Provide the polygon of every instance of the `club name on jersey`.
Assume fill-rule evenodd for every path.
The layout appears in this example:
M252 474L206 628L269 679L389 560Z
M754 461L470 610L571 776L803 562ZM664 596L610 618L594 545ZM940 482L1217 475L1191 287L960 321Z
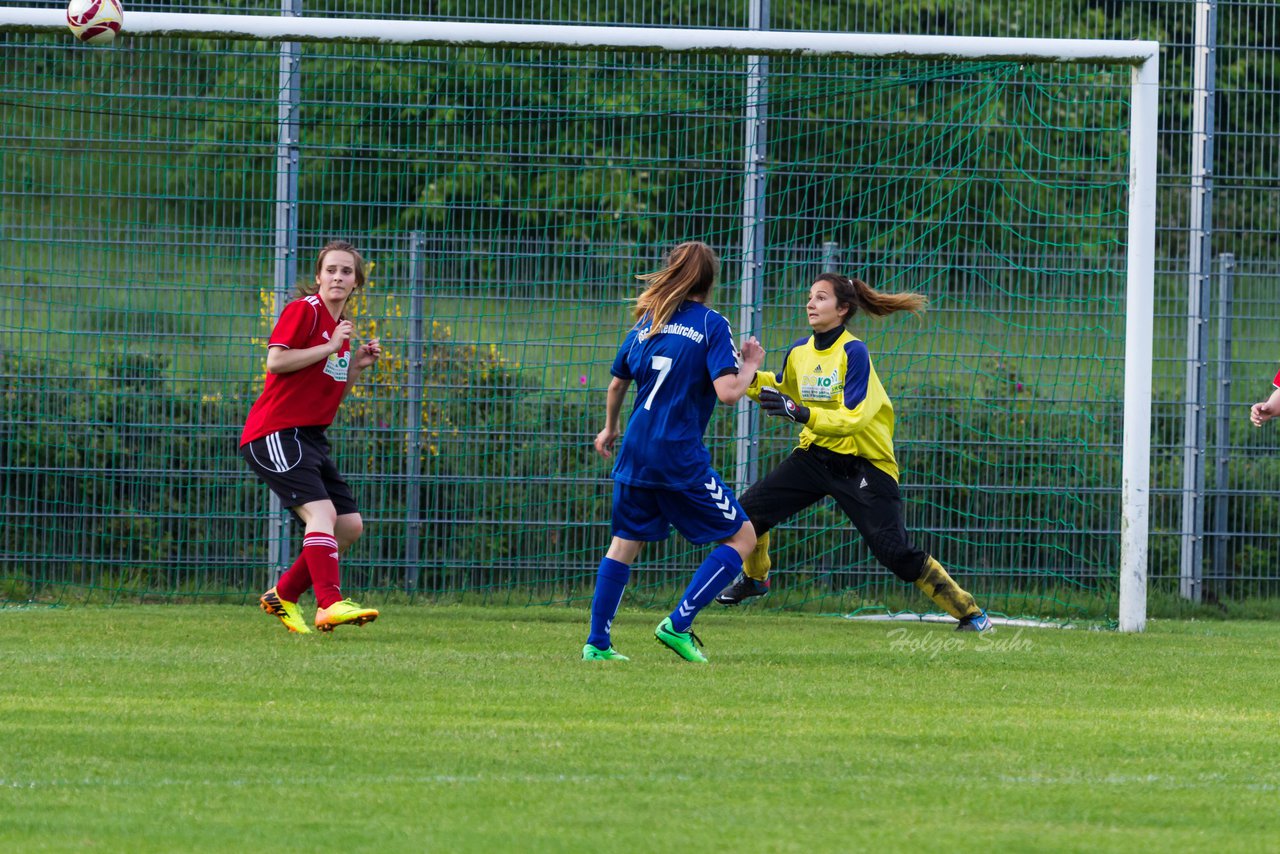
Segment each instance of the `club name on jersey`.
M843 392L843 385L840 381L839 370L834 368L829 374L822 374L820 366L814 372L801 375L798 379L798 384L801 398L811 400L830 399Z
M649 328L639 331L637 339L642 342L657 334L670 334L679 335L700 343L704 342L704 335L695 329L683 324L668 324L662 326L656 332Z

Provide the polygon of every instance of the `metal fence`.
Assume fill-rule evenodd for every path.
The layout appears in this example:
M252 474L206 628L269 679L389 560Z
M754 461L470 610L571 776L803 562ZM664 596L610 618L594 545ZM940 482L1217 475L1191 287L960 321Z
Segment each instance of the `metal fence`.
M1166 285L1159 289L1152 452L1153 490L1150 572L1153 580L1178 580L1181 594L1195 600L1279 592L1274 560L1280 549L1276 500L1280 487L1275 430L1255 430L1247 423L1247 405L1268 395L1280 348L1274 319L1280 304L1279 222L1269 213L1280 208L1280 184L1274 176L1280 127L1273 69L1278 49L1268 36L1280 22L1280 9L1268 3L1196 2L1165 0L1143 4L1032 2L995 2L978 9L962 4L901 4L891 9L875 4L785 2L656 4L625 0L590 4L573 0L521 3L499 0L438 4L425 14L417 4L374 0L365 3L285 2L292 14L620 25L750 27L1057 37L1152 38L1162 42L1160 221L1157 274ZM270 2L227 4L131 2L129 10L279 14L282 4ZM6 240L32 239L8 223ZM62 3L37 0L31 5L61 7ZM56 244L56 235L43 234L39 241Z

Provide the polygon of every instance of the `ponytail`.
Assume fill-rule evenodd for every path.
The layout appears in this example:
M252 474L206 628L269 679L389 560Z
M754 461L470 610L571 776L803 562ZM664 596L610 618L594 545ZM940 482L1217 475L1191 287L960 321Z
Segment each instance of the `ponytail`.
M927 306L929 301L924 295L913 293L886 293L878 291L859 279L847 277L834 272L824 272L817 277L816 281L825 281L831 285L838 306L848 306L850 310L845 319L846 323L859 310L877 317L883 317L898 311L909 311L918 316Z
M635 301L634 316L638 319L649 313L651 319L651 329L656 331L662 328L686 299L706 297L720 275L720 259L707 244L697 241L689 241L675 246L664 257L664 269L636 276L648 285Z

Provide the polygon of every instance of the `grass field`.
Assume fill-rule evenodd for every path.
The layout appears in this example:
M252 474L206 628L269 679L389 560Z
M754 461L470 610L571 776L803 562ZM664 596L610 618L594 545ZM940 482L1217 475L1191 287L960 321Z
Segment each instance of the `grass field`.
M615 625L615 644L633 659L622 664L577 661L588 615L578 609L391 606L373 626L298 638L249 606L119 606L110 608L0 609L0 734L0 851L816 851L981 849L1071 851L1173 850L1190 842L1223 851L1274 850L1280 782L1275 654L1280 625L1260 622L1157 622L1144 634L1002 628L994 637L958 637L945 626L870 624L795 615L713 611L698 620L711 666L685 664L650 638L659 612L625 611Z

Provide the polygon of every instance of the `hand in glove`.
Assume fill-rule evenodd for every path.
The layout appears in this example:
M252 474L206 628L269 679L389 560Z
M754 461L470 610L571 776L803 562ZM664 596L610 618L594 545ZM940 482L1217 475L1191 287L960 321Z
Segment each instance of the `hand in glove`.
M810 413L809 408L798 403L786 395L772 388L763 388L759 395L759 401L762 407L769 416L782 417L801 424L807 424Z

